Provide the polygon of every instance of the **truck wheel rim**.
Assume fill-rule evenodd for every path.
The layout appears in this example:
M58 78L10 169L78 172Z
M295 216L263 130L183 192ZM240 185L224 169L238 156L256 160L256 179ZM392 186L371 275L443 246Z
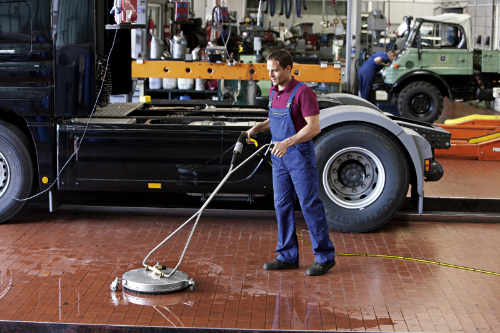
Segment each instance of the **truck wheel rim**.
M377 156L368 150L360 147L349 147L336 152L327 162L322 174L322 182L327 195L333 202L342 207L352 209L361 209L366 207L375 201L381 194L385 185L385 170L381 161Z
M10 181L10 169L7 160L4 155L0 152L0 196L1 198L7 189Z
M430 111L431 109L431 101L430 97L425 94L420 93L420 94L415 95L411 100L410 104L411 108L415 114L420 115L424 114Z

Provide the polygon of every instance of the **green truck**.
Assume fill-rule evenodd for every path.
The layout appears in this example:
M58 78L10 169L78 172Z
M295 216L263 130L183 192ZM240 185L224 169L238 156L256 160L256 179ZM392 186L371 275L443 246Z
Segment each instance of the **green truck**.
M443 14L438 16L412 19L407 17L406 24L407 28L401 40L397 58L393 62L391 66L386 68L382 71L383 83L375 82L373 88L375 101L390 101L397 105L398 110L401 116L426 122L432 122L439 118L443 109L443 98L447 96L451 100L493 100L492 89L496 86L500 86L500 50L481 50L473 48L474 44L472 37L470 16L465 14Z

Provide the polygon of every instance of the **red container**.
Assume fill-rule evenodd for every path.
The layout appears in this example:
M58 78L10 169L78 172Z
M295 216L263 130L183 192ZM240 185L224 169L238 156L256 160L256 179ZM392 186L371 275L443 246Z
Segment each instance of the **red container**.
M137 21L137 0L119 0L120 2L120 6L119 10L115 10L115 20L118 24L131 23L136 23Z
M178 0L175 4L175 21L180 22L184 22L188 20L189 16L189 2L179 1Z

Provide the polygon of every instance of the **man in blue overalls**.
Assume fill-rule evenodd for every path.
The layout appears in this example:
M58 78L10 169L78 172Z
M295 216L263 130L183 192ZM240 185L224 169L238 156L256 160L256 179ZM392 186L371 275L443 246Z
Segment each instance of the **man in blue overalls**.
M290 269L299 267L298 246L294 214L295 195L297 195L311 237L315 263L305 271L307 275L321 275L327 273L335 264L334 247L329 238L328 229L323 205L318 196L318 188L319 184L312 139L320 133L319 110L317 99L312 89L295 80L291 74L293 60L289 52L285 50L279 50L270 54L267 59L267 67L273 86L270 91L269 116L267 120L257 124L246 132L249 138L260 132L271 130L273 145L272 153L274 201L278 227L278 237L276 251L278 255L276 259L264 265L264 269L269 270Z
M368 58L358 70L358 85L361 97L369 101L371 86L377 72L381 70L384 66L389 66L392 61L396 56L395 52L391 51L387 52L378 51Z

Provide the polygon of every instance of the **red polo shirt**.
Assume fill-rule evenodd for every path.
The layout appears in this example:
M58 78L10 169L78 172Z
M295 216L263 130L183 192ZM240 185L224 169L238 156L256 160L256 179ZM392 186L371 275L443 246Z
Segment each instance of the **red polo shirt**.
M311 116L319 114L319 108L316 95L312 89L303 84L298 90L293 100L292 107L291 117L294 123L297 132L306 125L305 117ZM288 100L295 87L299 82L292 77L292 79L287 85L284 90L280 91L278 89L278 85L271 87L269 94L274 90L274 94L272 102L272 106L275 108L285 108Z

